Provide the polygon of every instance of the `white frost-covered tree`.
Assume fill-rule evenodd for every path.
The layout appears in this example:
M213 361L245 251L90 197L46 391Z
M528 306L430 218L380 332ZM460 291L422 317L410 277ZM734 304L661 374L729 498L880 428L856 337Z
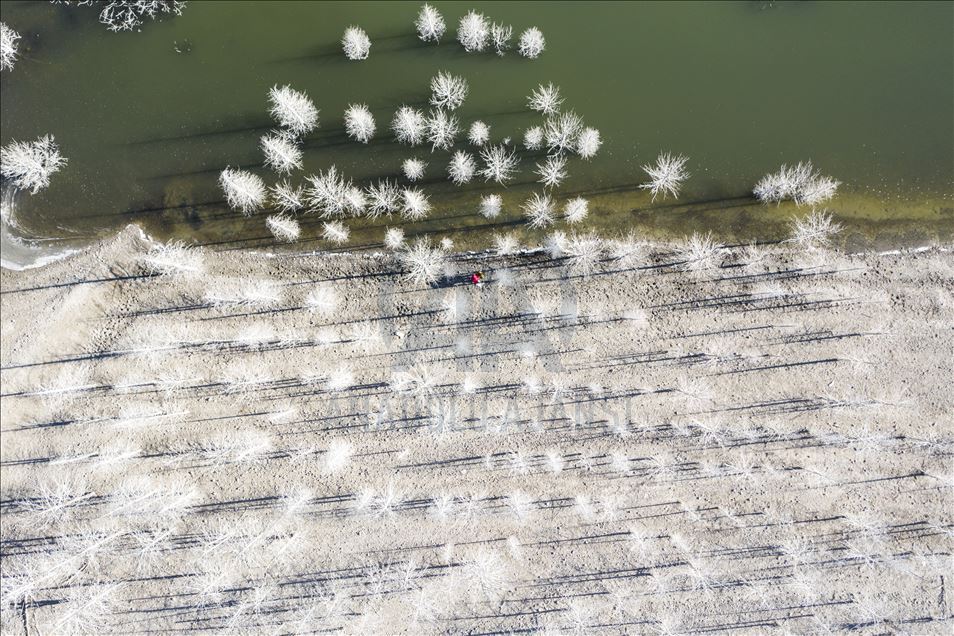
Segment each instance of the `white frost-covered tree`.
M305 93L296 90L287 85L280 87L276 85L269 91L270 113L279 125L295 135L300 136L306 134L317 127L319 122L319 111Z
M9 179L17 189L30 191L33 195L49 185L50 177L66 165L67 159L60 154L58 145L52 135L45 135L32 142L13 141L0 149L0 172L4 178Z
M547 85L540 84L537 88L533 90L528 98L528 105L532 110L543 113L544 115L551 116L558 113L563 102L563 99L560 94L560 88L549 82Z
M408 180L413 182L421 179L424 175L427 163L417 158L408 158L402 164L402 170Z
M266 187L261 178L250 172L237 169L227 168L220 173L219 183L225 195L227 204L232 208L241 211L243 215L248 216L263 206L266 196Z
M322 217L342 215L346 208L346 194L350 185L338 172L335 166L331 166L328 170L321 172L317 175L313 175L305 178L312 185L304 191L310 207L318 210Z
M523 144L527 150L538 150L543 147L544 137L544 132L542 127L538 126L532 126L524 131L523 140Z
M450 110L454 110L461 106L468 94L468 82L462 77L453 75L445 71L440 71L430 80L431 93L430 103L435 107Z
M399 210L401 201L401 192L396 183L384 178L376 184L372 184L366 188L366 192L368 200L368 206L367 211L369 218L376 218L382 214L390 214Z
M588 201L582 197L576 197L569 200L565 203L563 212L565 220L571 224L579 223L585 219L588 214Z
M545 39L543 34L537 27L530 27L521 34L518 44L518 51L521 55L530 59L535 59L545 50Z
M653 201L658 194L662 193L664 198L669 195L677 197L682 184L690 175L685 168L688 158L682 155L676 156L666 152L659 155L655 164L647 164L641 167L650 176L650 181L639 186L643 189L650 189Z
M402 207L401 212L403 217L409 220L419 220L426 217L431 208L430 203L426 195L419 188L405 188L402 193Z
M457 39L467 52L479 52L485 50L490 34L490 24L487 18L481 13L474 11L470 11L460 19L457 32Z
M544 128L544 135L548 149L552 152L564 152L573 150L577 139L583 128L583 121L573 110L553 116L546 120Z
M0 70L12 70L18 55L18 47L17 43L20 38L18 33L4 23L0 23Z
M365 104L350 104L346 110L344 116L345 126L346 132L349 136L362 143L368 143L374 134L376 126L373 115Z
M298 221L285 214L270 215L266 220L266 225L269 230L278 241L285 242L292 242L298 239L301 231Z
M288 180L284 180L269 187L270 200L273 207L283 212L293 212L304 208L304 188L301 186L293 186Z
M417 17L415 24L419 38L423 41L428 42L438 42L446 30L446 25L443 17L438 10L428 4L424 4Z
M808 249L819 249L827 246L836 234L842 230L842 226L834 221L832 214L826 211L814 210L807 215L794 218L790 225L790 238L786 240Z
M602 141L598 130L591 127L585 127L577 137L575 149L581 158L588 159L592 158L597 152L602 145Z
M261 137L260 145L265 157L265 165L281 174L288 174L293 170L302 168L302 151L289 136L282 134L268 134Z
M509 150L502 143L494 146L488 147L481 151L480 155L485 165L481 172L482 176L487 180L493 180L499 183L505 183L513 178L519 159L514 151Z
M502 207L502 197L497 194L491 194L483 197L480 202L480 212L486 219L494 219L501 213Z
M547 157L544 163L537 163L535 172L540 176L539 182L550 188L559 186L566 177L566 158L561 155L552 155Z
M476 171L476 163L473 157L469 153L462 151L458 151L453 154L448 167L448 173L451 181L457 185L461 185L471 181Z
M446 255L445 251L439 248L432 248L429 240L425 237L420 237L398 254L398 258L400 262L406 269L405 277L414 284L429 284L437 281L442 277Z
M778 172L768 174L757 183L753 190L753 194L763 203L773 202L778 203L784 200L792 200L798 205L809 205L814 206L830 200L837 192L840 182L830 177L821 175L814 167L810 161L798 163L794 166L782 165Z
M350 237L350 231L348 227L339 221L330 221L324 223L322 227L322 237L326 240L334 244L339 245L346 243Z
M367 59L369 55L371 44L370 39L364 30L356 26L350 26L346 29L342 39L342 44L343 50L347 58L354 61Z
M455 116L441 109L432 110L427 121L427 140L432 146L432 151L437 149L446 150L454 145L459 129L459 121Z
M399 228L388 228L386 231L383 243L386 248L392 250L398 250L404 245L405 237L403 229Z
M468 134L468 140L472 145L482 146L488 142L490 137L490 127L482 121L478 120L471 124Z
M426 118L422 112L409 106L402 106L396 111L392 121L391 126L396 138L399 142L413 146L417 145L423 141L427 128Z
M104 4L99 16L99 21L111 31L117 32L138 29L145 19L154 19L162 13L180 16L187 3L183 0L109 0ZM88 0L79 4L91 4Z
M491 39L494 47L498 55L503 56L510 47L510 42L513 31L512 26L499 23L494 23L491 28Z
M523 204L523 209L527 218L530 227L536 229L545 227L554 223L554 205L550 195L535 193Z

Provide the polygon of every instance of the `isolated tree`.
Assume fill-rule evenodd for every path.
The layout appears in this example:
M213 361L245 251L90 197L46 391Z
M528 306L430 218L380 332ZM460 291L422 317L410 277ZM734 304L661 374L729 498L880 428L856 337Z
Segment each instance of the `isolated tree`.
M523 142L524 145L527 150L538 150L543 147L544 137L544 132L542 127L538 126L532 126L524 131Z
M403 229L399 228L388 228L385 234L383 243L386 248L395 251L399 249L404 245L405 237Z
M346 29L342 38L342 44L343 50L347 58L354 61L367 59L371 48L371 42L365 31L359 27L351 25Z
M650 181L639 186L643 189L649 189L652 193L653 202L657 195L662 193L664 198L669 195L677 197L682 183L690 176L684 167L689 158L681 155L675 156L666 152L659 155L655 164L647 164L642 166L643 170L649 175Z
M18 33L4 23L0 22L0 71L5 70L12 70L18 55L18 47L17 43L20 38Z
M438 42L446 30L446 24L441 14L432 5L424 4L417 17L415 24L419 38L423 41L428 42Z
M521 55L530 59L535 59L545 50L545 39L542 32L537 27L530 27L521 34L518 45L518 51Z
M462 77L453 75L445 71L440 71L431 80L430 86L431 90L430 102L435 108L450 110L455 110L463 104L468 94L468 82Z
M324 222L322 228L322 237L326 240L334 244L339 245L346 243L350 237L350 231L348 227L339 221Z
M29 190L33 195L47 187L51 176L67 164L67 159L60 155L59 148L52 135L46 135L32 142L23 142L13 141L0 149L0 174L10 180L18 190Z
M149 272L165 276L193 276L202 274L206 271L205 253L198 248L190 246L181 241L154 244L150 249L141 259L142 263Z
M457 31L457 39L467 52L480 52L484 50L490 35L490 24L486 17L482 14L474 11L470 11L460 19Z
M722 247L714 241L711 232L704 234L695 232L689 237L685 238L683 243L677 251L678 258L683 261L685 269L692 271L700 271L713 266L715 257Z
M263 206L266 196L266 188L261 178L250 172L237 169L227 168L220 173L219 184L225 195L227 204L232 208L241 211L243 215L248 216Z
M362 143L368 143L374 134L376 126L373 115L365 104L350 104L345 112L344 117L346 133L354 139Z
M280 87L276 85L269 90L270 114L280 126L296 136L300 136L306 134L317 127L319 123L319 111L305 93L293 89L287 85Z
M782 165L778 171L765 176L753 187L753 194L763 203L773 202L778 203L785 200L792 200L798 205L809 205L814 206L830 200L837 192L840 182L830 177L821 175L814 167L810 161L798 163L794 166Z

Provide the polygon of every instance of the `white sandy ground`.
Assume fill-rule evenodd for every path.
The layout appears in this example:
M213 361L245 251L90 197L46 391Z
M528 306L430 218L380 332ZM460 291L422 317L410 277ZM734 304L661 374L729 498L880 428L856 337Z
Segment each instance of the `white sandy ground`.
M431 288L408 284L391 256L272 256L227 252L206 255L206 273L190 278L149 276L140 263L150 244L131 227L115 239L38 270L2 273L2 514L3 634L222 632L227 634L537 632L575 634L951 633L954 412L954 257L947 251L851 256L770 247L757 260L728 249L704 272L686 272L663 245L630 262L603 261L594 275L579 279L543 254L453 257L455 271L486 270L488 285ZM307 294L330 286L341 302L327 314L305 307ZM207 303L209 292L246 303Z

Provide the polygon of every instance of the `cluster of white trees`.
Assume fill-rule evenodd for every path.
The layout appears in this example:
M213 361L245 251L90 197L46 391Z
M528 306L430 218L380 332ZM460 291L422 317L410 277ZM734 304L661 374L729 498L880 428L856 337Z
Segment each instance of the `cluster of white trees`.
M89 6L102 5L98 20L112 32L139 30L144 21L159 18L163 13L176 16L181 15L187 3L185 0L57 0L65 4L75 4L81 6Z

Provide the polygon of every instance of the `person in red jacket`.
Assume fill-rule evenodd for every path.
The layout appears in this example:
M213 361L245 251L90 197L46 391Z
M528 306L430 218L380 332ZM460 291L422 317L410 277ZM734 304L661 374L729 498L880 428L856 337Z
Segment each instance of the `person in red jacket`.
M475 285L480 285L483 281L484 275L482 271L476 271L471 276L471 282Z

